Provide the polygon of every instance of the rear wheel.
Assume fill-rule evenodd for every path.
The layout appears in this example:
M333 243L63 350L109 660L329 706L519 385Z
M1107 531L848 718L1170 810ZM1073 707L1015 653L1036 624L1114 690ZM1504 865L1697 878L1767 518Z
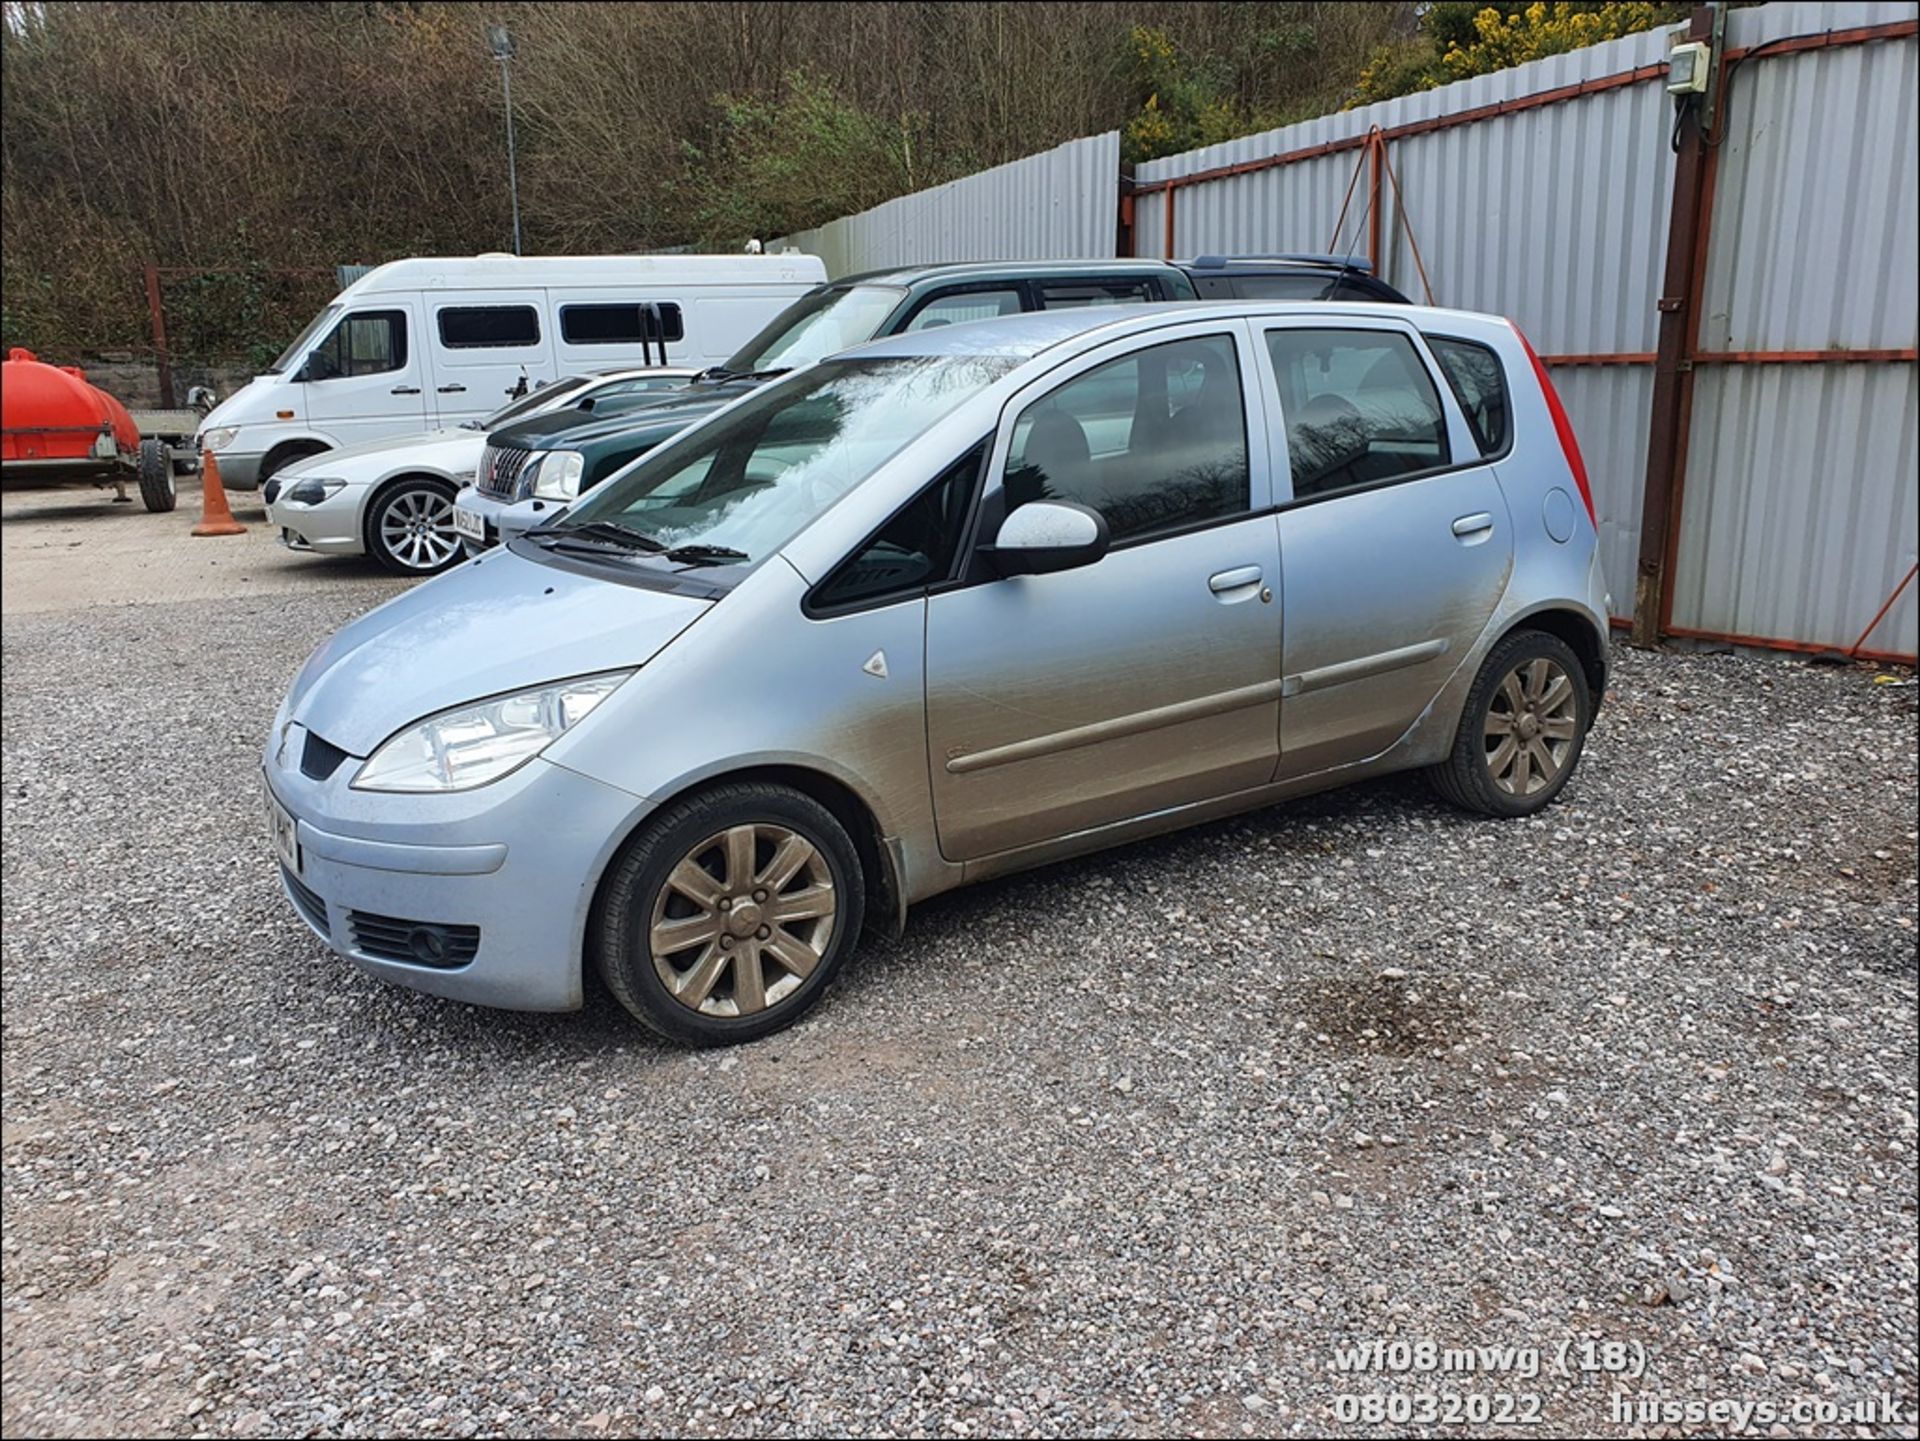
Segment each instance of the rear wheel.
M169 449L163 441L153 436L140 441L137 459L137 478L143 502L150 512L168 512L175 509L177 500L172 457Z
M394 574L419 577L444 571L464 558L462 541L453 528L454 487L447 481L424 477L401 480L378 494L365 519L366 550L386 569Z
M718 788L671 806L647 826L609 873L594 937L601 972L617 999L638 1019L666 1038L693 1045L733 1044L765 1036L794 1022L817 1001L861 933L864 887L857 850L830 811L800 792L764 783L739 783Z
M1534 814L1552 802L1566 785L1580 757L1593 710L1585 671L1571 648L1553 634L1522 629L1500 640L1485 660L1464 707L1452 755L1428 773L1438 793L1458 806L1489 815L1513 818Z

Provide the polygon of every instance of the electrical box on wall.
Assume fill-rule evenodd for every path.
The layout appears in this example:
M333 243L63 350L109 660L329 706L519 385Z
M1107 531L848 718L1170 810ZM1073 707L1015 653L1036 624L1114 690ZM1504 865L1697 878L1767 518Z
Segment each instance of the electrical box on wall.
M1701 95L1707 90L1711 68L1711 50L1708 44L1701 42L1689 42L1675 46L1670 52L1666 89L1670 95Z

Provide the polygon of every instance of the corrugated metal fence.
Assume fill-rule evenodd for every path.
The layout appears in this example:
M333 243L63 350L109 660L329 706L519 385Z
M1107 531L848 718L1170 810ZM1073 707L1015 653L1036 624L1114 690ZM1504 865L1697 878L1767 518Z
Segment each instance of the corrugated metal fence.
M1136 254L1160 256L1337 249L1373 253L1381 272L1417 299L1513 316L1550 362L1587 456L1601 517L1603 564L1622 615L1635 597L1664 262L1674 182L1673 107L1662 86L1671 31L1642 34L1441 88L1144 164L1118 185L1118 135L1095 137L788 239L823 255L832 273L906 261L1115 254L1116 219ZM1727 18L1724 114L1706 174L1704 278L1688 360L1696 369L1674 506L1671 570L1660 625L1665 632L1809 648L1850 648L1915 562L1920 516L1920 401L1914 356L1920 313L1920 152L1916 148L1920 4L1778 3L1733 11ZM1861 652L1912 658L1920 635L1920 583L1913 583L1874 627Z
M820 256L833 276L898 265L979 259L1085 258L1114 255L1118 208L1119 135L1111 132L1061 145L1049 151L885 203L867 211L774 241L774 248L791 246Z

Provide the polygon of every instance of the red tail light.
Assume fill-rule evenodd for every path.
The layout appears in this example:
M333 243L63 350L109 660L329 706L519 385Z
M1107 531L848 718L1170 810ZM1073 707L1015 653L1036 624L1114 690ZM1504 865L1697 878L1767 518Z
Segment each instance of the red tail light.
M1597 515L1586 468L1573 428L1543 363L1517 324L1508 320L1532 364L1566 460L1596 531L1598 527Z

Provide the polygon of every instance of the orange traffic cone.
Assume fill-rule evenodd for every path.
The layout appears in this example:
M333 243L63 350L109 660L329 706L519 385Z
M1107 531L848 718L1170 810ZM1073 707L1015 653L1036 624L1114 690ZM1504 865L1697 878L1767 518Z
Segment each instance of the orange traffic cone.
M244 534L247 528L234 519L228 504L215 459L211 452L203 452L201 469L203 506L201 521L191 531L192 536L222 536Z

